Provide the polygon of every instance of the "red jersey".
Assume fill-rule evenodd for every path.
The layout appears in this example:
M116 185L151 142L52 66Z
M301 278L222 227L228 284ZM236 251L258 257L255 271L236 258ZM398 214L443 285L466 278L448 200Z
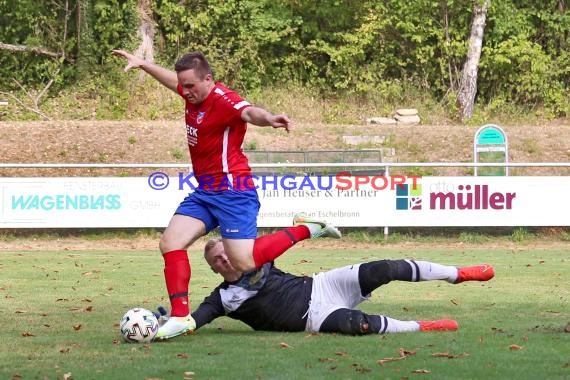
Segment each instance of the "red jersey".
M247 157L241 149L247 128L247 123L240 118L243 110L251 105L238 94L218 82L203 102L196 106L186 100L185 117L188 144L194 175L203 189L217 191L230 188L245 190L253 188L252 176ZM182 96L182 88L178 84L177 89L178 93Z

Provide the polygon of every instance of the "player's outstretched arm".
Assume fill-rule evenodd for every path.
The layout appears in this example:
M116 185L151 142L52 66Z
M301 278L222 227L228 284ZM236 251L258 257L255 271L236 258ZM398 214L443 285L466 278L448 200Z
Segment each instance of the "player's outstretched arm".
M288 132L294 128L292 123L288 116L283 114L275 115L262 108L253 106L247 108L243 111L241 116L242 120L248 123L253 124L259 126L270 126L274 128L284 128Z
M111 51L113 55L122 57L127 59L127 64L124 69L125 73L131 69L141 69L150 75L163 85L168 88L177 93L177 88L178 80L176 72L167 69L145 60L123 50L117 49Z

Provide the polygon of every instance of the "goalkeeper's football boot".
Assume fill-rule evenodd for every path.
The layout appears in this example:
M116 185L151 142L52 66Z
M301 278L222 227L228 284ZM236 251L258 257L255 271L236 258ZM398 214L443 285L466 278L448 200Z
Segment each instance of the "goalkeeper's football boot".
M445 319L440 320L426 321L417 321L420 326L420 331L424 332L431 331L456 331L458 328L458 324L455 320Z
M329 237L338 239L342 236L339 230L331 224L319 219L309 217L303 213L299 213L294 216L293 222L293 226L304 225L308 227L312 238L323 237Z
M458 272L457 279L455 282L456 284L467 281L488 281L494 277L494 269L491 265L487 264L482 264L478 265L458 268Z
M189 334L193 332L196 327L196 323L190 314L188 316L182 317L171 316L163 325L159 327L158 331L155 337L155 340L164 340L169 339L185 334Z

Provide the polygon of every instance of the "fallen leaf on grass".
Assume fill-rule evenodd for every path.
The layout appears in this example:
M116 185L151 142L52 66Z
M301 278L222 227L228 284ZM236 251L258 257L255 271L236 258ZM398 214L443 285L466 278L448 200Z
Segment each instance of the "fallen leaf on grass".
M34 337L35 335L30 332L25 331L27 332L22 332L21 336L22 335L24 337Z
M410 351L403 348L399 348L399 354L401 357L405 357L413 355L417 354L416 353L416 351Z
M515 344L511 344L509 347L509 348L511 351L516 350L520 350L524 347Z
M468 356L470 355L466 353L458 354L451 354L447 352L439 352L437 353L432 353L431 356L434 357L445 357L449 359L460 358L462 358Z
M18 314L23 314L28 312L24 310L23 310L16 310L15 313Z
M81 324L76 324L78 325L74 325L73 328L75 331L79 331L80 330L82 326Z
M388 362L397 361L407 358L405 357L392 357L388 358L384 358L379 360L377 360L377 362L379 365L383 365Z
M180 353L175 356L182 359L190 358L188 357L190 356L186 353Z
M293 348L293 347L286 343L282 342L278 345L282 348Z
M71 348L63 348L58 351L63 354L64 353L69 353L70 349Z
M431 373L432 372L426 369L416 369L418 370L413 370L412 373L423 374Z
M459 305L459 302L453 299L451 299L450 302L455 305L457 305L455 306Z
M389 362L401 360L405 359L409 356L415 355L417 351L410 351L400 347L399 352L399 357L394 357L384 358L377 361L378 365L384 365L384 363Z
M345 356L347 355L346 352L342 351L339 351L335 352L335 355L340 356Z

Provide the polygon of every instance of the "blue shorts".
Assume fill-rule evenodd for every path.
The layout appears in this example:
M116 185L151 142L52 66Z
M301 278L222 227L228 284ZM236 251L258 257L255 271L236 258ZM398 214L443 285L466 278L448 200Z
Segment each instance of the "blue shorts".
M198 188L184 199L174 213L193 217L205 222L207 233L220 225L221 237L229 239L255 239L257 235L257 218L260 206L257 191L234 191L230 190L222 191L209 191Z

